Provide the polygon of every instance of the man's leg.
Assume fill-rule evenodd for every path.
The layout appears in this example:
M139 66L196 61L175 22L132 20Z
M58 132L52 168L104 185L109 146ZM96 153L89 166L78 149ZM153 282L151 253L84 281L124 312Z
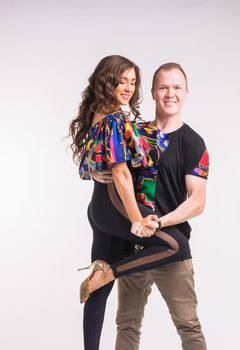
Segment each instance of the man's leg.
M181 338L183 350L207 350L206 345L197 314L197 300L194 288L194 274L192 264L192 260L188 259L177 263L167 265L157 269L151 270L150 273L154 282L158 288L166 302L173 321Z
M144 271L146 272L141 272L132 274L128 276L122 277L118 279L118 308L116 320L117 326L117 332L116 345L115 350L138 350L140 341L140 331L144 314L144 308L147 302L147 298L151 292L151 287L152 281L148 271Z
M174 323L181 338L183 350L206 350L206 345L205 341L198 318L196 310L197 304L196 295L194 289L194 280L193 276L192 259L179 262L174 263L148 271L135 274L120 278L118 282L119 303L117 315L117 337L115 350L138 350L140 341L140 332L142 321L144 314L144 308L147 302L147 298L151 291L152 279L156 284L167 304Z

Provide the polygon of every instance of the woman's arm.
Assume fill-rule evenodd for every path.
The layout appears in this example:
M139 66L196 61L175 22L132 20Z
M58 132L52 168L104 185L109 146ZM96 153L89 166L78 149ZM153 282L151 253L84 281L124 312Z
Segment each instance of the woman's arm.
M127 165L124 161L120 163L115 163L112 169L113 178L116 188L121 199L123 203L128 215L131 222L142 221L142 216L136 202L133 184L132 177Z
M148 236L153 234L152 230L154 231L156 230L150 229L145 226L152 227L156 228L157 216L155 215L150 215L145 218L143 218L137 204L135 196L132 178L131 174L126 163L122 161L121 163L117 163L113 165L112 172L113 178L116 188L126 210L129 217L129 219L132 223L136 222L140 222L144 227L142 231L142 236Z

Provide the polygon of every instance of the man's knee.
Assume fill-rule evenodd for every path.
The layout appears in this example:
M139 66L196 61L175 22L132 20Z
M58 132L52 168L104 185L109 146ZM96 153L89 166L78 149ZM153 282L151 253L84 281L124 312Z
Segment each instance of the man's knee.
M151 293L151 282L147 273L143 272L141 273L137 273L130 276L119 278L118 283L118 307L116 321L118 327L121 328L131 327L132 328L136 328L140 327L141 323L144 313L144 308L147 302L148 295Z
M142 272L140 273L132 274L131 276L123 277L118 280L118 309L116 318L117 330L116 350L125 349L133 350L138 349L140 340L140 332L143 318L144 314L144 308L147 302L147 298L151 291L151 281L147 272Z

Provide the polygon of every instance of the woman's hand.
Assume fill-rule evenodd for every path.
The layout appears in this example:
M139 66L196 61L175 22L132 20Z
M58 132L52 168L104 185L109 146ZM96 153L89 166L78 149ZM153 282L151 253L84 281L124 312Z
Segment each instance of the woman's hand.
M155 234L156 230L155 229L151 229L143 226L142 225L139 231L139 237L150 237Z
M141 221L136 222L132 224L131 232L137 236L140 237L149 237L155 234L156 230L159 226L158 221L158 217L155 215L149 215L146 217L141 219Z

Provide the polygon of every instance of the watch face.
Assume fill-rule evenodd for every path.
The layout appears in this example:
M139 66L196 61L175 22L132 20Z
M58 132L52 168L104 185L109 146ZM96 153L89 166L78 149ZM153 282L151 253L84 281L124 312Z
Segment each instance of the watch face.
M161 226L161 220L162 219L158 218L159 227L158 227L160 230Z

